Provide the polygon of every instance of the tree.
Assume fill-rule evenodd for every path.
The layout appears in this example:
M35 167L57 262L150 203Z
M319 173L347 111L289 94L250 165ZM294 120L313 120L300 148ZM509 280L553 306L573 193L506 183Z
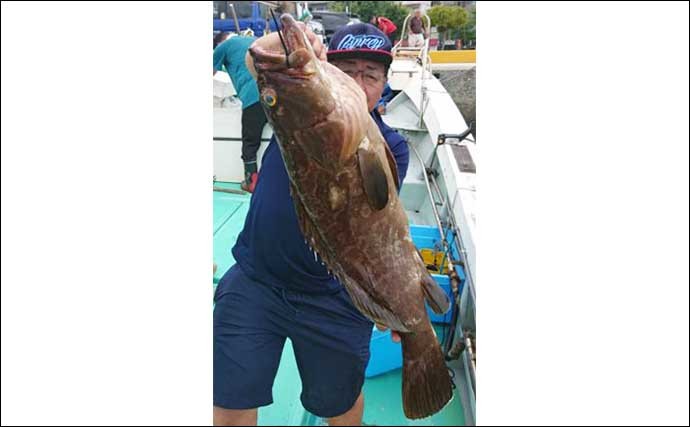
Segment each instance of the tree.
M328 8L330 11L339 12L345 12L345 6L346 6L344 1L332 1L328 3Z
M473 6L469 11L469 16L468 21L462 28L460 32L459 38L463 39L463 46L469 42L471 42L473 46L476 42L476 6Z
M427 14L431 21L432 26L436 26L439 34L441 48L443 48L446 39L448 39L449 32L460 30L468 21L468 12L463 8L459 6L452 6L438 5L440 6L435 6L428 10Z

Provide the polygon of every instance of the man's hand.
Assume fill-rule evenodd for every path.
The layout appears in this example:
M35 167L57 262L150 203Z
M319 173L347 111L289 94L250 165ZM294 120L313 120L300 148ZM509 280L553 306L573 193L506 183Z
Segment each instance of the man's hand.
M279 34L275 31L258 39L254 43L254 45L266 51L277 54L285 54L285 51L281 42ZM326 50L318 37L302 22L297 22L297 24L305 33L308 39L311 44L317 58L323 61L327 61ZM257 75L254 66L253 59L248 51L245 60L247 67L252 75L256 78Z
M393 331L391 331L391 338L393 342L399 343L401 340L400 336L397 332ZM382 325L376 324L375 327L381 331L384 331L388 329L388 328Z

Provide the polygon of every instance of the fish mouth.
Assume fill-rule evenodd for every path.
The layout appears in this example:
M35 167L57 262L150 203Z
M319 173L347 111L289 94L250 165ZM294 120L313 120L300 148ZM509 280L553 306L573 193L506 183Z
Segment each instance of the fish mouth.
M268 71L280 71L291 75L297 78L310 76L316 73L318 69L317 59L310 42L301 28L292 16L288 14L283 14L280 18L283 27L279 31L283 52L268 51L254 44L249 49L250 54L254 60L254 65L258 73Z
M288 123L290 128L298 126L303 130L318 125L327 120L328 116L336 109L337 104L328 89L331 85L328 75L313 51L311 43L307 37L304 24L296 21L288 14L283 14L280 19L282 26L280 31L281 39L280 44L273 42L269 51L256 42L248 49L254 61L254 67L257 72L257 82L261 92L271 89L278 97L277 104L270 105L277 115L281 117L281 122Z
M300 49L311 49L311 45L305 35L301 28L297 25L297 21L289 14L286 13L281 15L280 19L282 26L282 34L284 35L288 50L287 55Z

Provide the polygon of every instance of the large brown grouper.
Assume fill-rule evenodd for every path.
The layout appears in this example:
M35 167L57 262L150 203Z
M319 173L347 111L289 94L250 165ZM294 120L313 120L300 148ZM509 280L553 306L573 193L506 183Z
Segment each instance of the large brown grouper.
M309 245L345 287L356 307L371 320L400 333L403 353L403 406L406 417L413 419L427 417L441 410L452 396L451 382L441 349L425 309L425 299L436 313L445 313L450 305L446 295L430 276L410 236L408 220L398 197L398 177L395 160L368 111L365 94L355 81L333 65L317 59L306 36L292 17L284 14L281 18L287 53L268 52L255 43L250 49L256 70L261 101L277 138L290 181L292 197L303 234Z

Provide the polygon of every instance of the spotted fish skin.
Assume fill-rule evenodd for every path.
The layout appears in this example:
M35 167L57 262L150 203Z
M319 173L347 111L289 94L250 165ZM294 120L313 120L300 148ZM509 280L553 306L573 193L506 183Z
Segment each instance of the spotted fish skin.
M306 242L315 254L315 261L323 263L344 286L358 310L373 321L400 333L403 351L403 408L407 417L413 419L428 417L443 408L452 396L451 382L441 349L426 312L425 299L436 313L446 312L450 304L445 294L430 276L410 236L408 220L398 196L398 175L394 158L367 108L366 96L356 82L333 65L317 60L305 35L290 15L282 15L281 20L289 56L262 50L256 42L250 49L256 70L262 105L274 130L288 175L293 202Z

